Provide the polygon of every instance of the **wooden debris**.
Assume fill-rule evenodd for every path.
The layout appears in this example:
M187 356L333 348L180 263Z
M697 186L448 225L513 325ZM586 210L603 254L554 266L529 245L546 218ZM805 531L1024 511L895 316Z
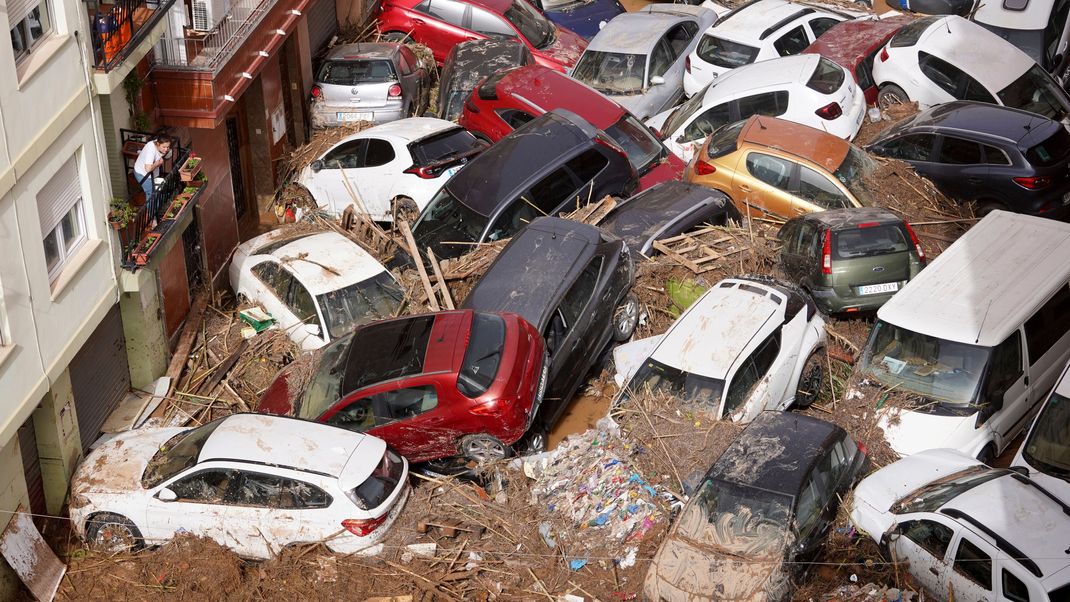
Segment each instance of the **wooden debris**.
M561 215L563 218L586 223L592 225L598 225L617 205L617 199L607 195L595 203L590 203L579 208L570 213Z
M414 260L415 265L426 294L428 303L433 311L439 311L440 307L435 296L434 290L431 284L423 264L423 259L415 242L409 226L406 222L401 222L400 227L408 248Z
M717 261L740 252L745 248L737 245L734 249L714 250L716 245L735 240L733 236L723 236L707 243L698 242L696 236L712 231L717 227L707 227L689 234L683 234L653 242L653 247L662 253L678 262L696 274L701 274L717 267Z
M446 285L440 265L434 254L432 249L428 246L427 251L428 259L432 266L433 272L437 280L438 289L442 296L445 307L450 310L455 309L454 303L448 288Z

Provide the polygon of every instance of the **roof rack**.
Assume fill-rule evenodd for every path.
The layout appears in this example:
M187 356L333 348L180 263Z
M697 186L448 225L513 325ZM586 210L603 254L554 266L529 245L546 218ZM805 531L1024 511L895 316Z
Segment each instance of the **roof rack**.
M941 508L940 513L952 518L960 519L967 522L990 537L995 541L997 546L1038 578L1042 578L1043 574L1037 564L1000 535L997 534L989 528L961 510L953 508Z
M785 25L802 16L816 12L816 10L812 8L805 8L786 17L775 23L761 33L758 40L763 40Z

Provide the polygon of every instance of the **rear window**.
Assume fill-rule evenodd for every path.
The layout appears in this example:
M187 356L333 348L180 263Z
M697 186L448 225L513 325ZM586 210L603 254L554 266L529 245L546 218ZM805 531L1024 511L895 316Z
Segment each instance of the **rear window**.
M320 84L353 86L363 83L377 83L397 80L393 64L387 60L370 60L343 60L327 61L321 68L317 80Z
M753 63L760 49L709 35L704 35L697 48L698 56L703 60L719 67L732 68Z
M1026 157L1030 163L1036 166L1046 167L1056 164L1070 153L1070 133L1064 128L1059 128L1051 137L1027 150Z
M823 94L831 94L837 91L843 85L845 78L844 70L837 64L823 57L821 57L815 70L806 85L809 88Z
M410 144L409 149L417 166L424 166L447 160L480 149L483 145L470 133L462 128L455 128L423 139Z
M738 137L746 121L741 121L724 126L717 130L711 135L707 150L707 155L711 158L717 158L728 154L736 150Z
M486 392L496 376L498 371L505 339L505 323L498 315L476 313L472 323L469 343L464 356L456 385L458 390L467 397L474 398Z
M349 497L360 508L366 510L372 510L383 504L397 487L402 474L403 464L401 457L391 450L387 449L382 460L379 465L368 478L349 493Z
M906 251L910 248L908 239L904 230L899 224L883 224L877 225L855 227L833 232L832 241L832 252L834 259L840 260L891 254Z
M408 318L377 322L364 327L354 340L360 343L350 345L342 387L341 396L371 384L418 374L423 371L424 357L435 318L434 314Z
M937 21L939 17L926 17L915 21L906 25L895 34L889 41L889 46L894 48L912 46L917 43L921 36L931 25Z
M648 166L661 155L663 147L647 127L642 124L631 114L626 113L619 121L606 129L605 133L624 149L629 160L639 174L643 174Z

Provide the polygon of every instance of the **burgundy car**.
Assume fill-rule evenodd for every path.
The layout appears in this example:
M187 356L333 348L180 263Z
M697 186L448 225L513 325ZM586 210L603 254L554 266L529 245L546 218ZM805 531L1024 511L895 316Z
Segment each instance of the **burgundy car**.
M671 153L650 130L622 106L581 82L540 65L531 65L499 72L479 84L466 102L458 123L479 137L493 143L536 117L556 109L566 109L580 116L611 137L625 152L640 178L638 191L645 190L660 182L680 179L686 163Z
M574 65L587 46L586 40L569 30L555 25L524 0L382 0L378 21L379 29L386 41L404 41L411 39L430 48L437 63L442 65L452 47L463 41L501 37L516 38L527 46L538 63L563 72Z
M875 20L852 20L840 22L829 29L802 52L818 54L842 66L852 73L857 83L864 93L867 105L873 105L877 103L878 90L872 78L872 67L875 56L894 34L905 25L911 22L915 19L905 15L897 15Z
M258 411L319 421L381 438L414 463L459 455L481 461L504 457L530 426L545 389L547 374L544 342L537 330L517 314L462 310L402 317L368 324L324 347L312 361L299 360L282 370L261 398Z

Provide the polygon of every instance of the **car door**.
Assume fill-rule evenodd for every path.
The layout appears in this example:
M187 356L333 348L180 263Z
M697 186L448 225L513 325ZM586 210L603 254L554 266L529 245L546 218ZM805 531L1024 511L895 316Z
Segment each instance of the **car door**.
M376 137L367 138L367 145L363 161L360 167L345 171L350 180L358 189L365 209L373 220L384 221L391 219L391 192L403 169L408 167L399 157L390 141Z
M650 114L652 115L668 109L675 105L683 95L682 84L683 80L686 54L697 34L699 28L697 23L690 21L685 21L674 26L667 31L664 38L669 48L671 60L670 66L662 76L666 82L664 85L672 94L655 110Z
M363 166L367 140L362 138L341 143L332 148L319 159L318 171L314 169L310 182L310 192L320 205L326 205L329 211L340 214L350 204L361 206L353 196L361 197L359 181L349 176L355 170ZM348 181L343 179L348 177Z
M442 63L452 47L463 41L471 39L479 39L481 37L465 29L467 5L455 0L424 0L413 9L425 17L413 17L416 28L413 33L414 39L430 48L436 61Z
M645 82L645 98L641 106L637 107L642 114L637 115L639 119L645 119L672 106L682 94L682 80L683 74L681 69L678 75L673 69L676 58L673 53L673 48L668 39L668 32L657 43L651 53L648 63L648 71ZM655 77L661 77L665 82L655 86L651 80Z
M964 72L947 62L926 52L918 51L918 57L919 69L928 81L930 85L926 87L925 93L923 98L916 99L924 105L932 105L959 99L966 85Z
M503 19L499 16L476 6L470 6L470 20L467 28L471 31L484 37L503 38L518 38L516 31Z
M1020 330L1016 330L993 350L988 367L988 372L982 384L979 416L976 423L983 430L981 439L988 439L983 432L991 432L998 454L1025 425L1030 414L1031 406L1028 399L1024 361L1023 338Z
M944 595L958 602L985 602L993 599L993 569L992 550L990 546L975 538L967 531L961 529L958 539L953 545L952 569L948 574L948 581L945 592L933 592L938 596Z
M383 439L400 453L414 458L439 457L457 453L458 422L461 417L454 415L448 404L440 405L440 393L436 383L417 383L410 380L403 380L376 387L371 390L354 394L324 414L320 420L329 424L357 432L365 432Z
M1029 363L1028 374L1028 399L1031 413L1055 385L1055 381L1070 357L1070 287L1064 284L1025 322L1026 349Z
M800 53L809 46L812 41L810 36L802 25L798 25L784 33L775 40L773 44L774 48L779 56L786 56L795 55Z
M292 279L292 275L274 260L268 260L252 267L251 272L263 286L265 293L252 301L262 304L264 308L276 321L278 327L289 335L297 326L299 320L286 304L286 300Z
M290 283L288 291L283 300L286 308L295 318L293 326L288 329L289 337L304 350L316 349L326 344L327 334L321 320L316 302L309 290L295 274L291 274L284 263L282 270L290 274Z
M609 308L610 319L605 319L606 308L596 308L593 302L594 294L601 278L604 261L601 256L596 256L588 262L554 311L554 315L544 334L555 338L551 360L551 381L555 386L556 406L549 417L555 421L567 405L570 397L576 387L596 360L610 333L612 315L614 308Z
M761 342L746 358L741 361L730 376L718 418L746 421L753 419L757 414L766 409L774 409L769 402L769 379L767 379L781 349L781 332L779 326Z
M905 562L911 574L918 583L940 599L947 600L947 583L952 572L947 560L948 550L955 533L954 524L941 517L927 514L922 517L907 519L897 525L889 536L889 549L892 555L892 562Z
M920 174L933 180L938 186L943 185L934 169L933 154L936 143L936 138L934 134L922 133L918 134L908 134L884 141L875 146L874 151L880 155L906 161Z
M227 518L229 493L236 482L237 470L223 467L201 467L188 471L163 484L157 494L147 500L145 519L137 524L144 524L143 535L148 541L159 542L171 539L177 533L189 533L195 536L210 538L225 546L234 546L238 541L231 536ZM174 493L175 499L166 502L164 489Z
M742 214L759 216L769 213L779 216L792 217L793 196L790 192L790 184L796 168L796 163L783 158L756 151L748 151L741 156L742 172L738 168L733 176L734 187L739 193L739 199L734 199Z
M953 136L942 135L937 137L937 141L935 161L928 166L928 171L933 174L933 181L939 183L943 192L950 197L965 200L972 199L983 193L983 186L987 179L988 166L985 164L980 143Z
M337 530L337 525L332 522L325 524L327 516L321 511L330 505L330 496L320 487L301 480L249 470L239 470L237 474L237 482L231 494L227 517L228 529L240 548L247 551L245 555L263 558L273 557L289 544L320 541Z

